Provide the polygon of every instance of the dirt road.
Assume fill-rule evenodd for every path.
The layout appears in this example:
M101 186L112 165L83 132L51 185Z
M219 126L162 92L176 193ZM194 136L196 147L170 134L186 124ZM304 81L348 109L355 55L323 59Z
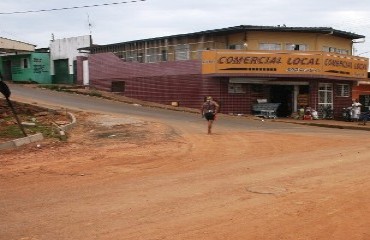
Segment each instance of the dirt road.
M262 130L239 131L216 127L213 135L205 135L206 127L194 130L194 126L183 125L176 128L146 119L79 113L79 126L69 135L69 141L64 143L44 141L39 148L31 144L18 150L1 152L0 165L0 239L34 240L83 239L132 239L136 240L173 239L237 240L242 239L370 239L370 180L370 141L364 133L358 141L339 130L327 134L319 128L313 128L312 132L266 132Z

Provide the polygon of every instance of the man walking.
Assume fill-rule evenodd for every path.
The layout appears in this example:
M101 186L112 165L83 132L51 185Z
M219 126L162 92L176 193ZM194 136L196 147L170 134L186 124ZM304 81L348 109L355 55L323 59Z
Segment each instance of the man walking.
M203 104L201 110L202 117L206 117L205 118L208 122L208 134L211 134L212 132L212 125L215 119L216 113L217 113L219 109L219 105L214 101L213 101L212 97L209 96L205 102Z

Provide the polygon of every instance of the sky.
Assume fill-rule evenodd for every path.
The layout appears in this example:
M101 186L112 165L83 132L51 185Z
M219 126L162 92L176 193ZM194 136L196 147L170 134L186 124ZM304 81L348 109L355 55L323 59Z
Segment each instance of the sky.
M0 0L0 37L12 39L33 44L40 48L48 47L53 34L55 39L59 39L87 35L91 33L94 44L108 44L157 37L188 33L242 25L270 26L285 25L289 27L329 27L362 35L366 37L364 42L354 44L355 50L354 54L370 58L370 3L365 0L338 0L334 1L324 0L260 0L256 1L238 0L156 0L135 1L127 0L125 4L118 0ZM70 10L33 12L20 14L12 13L18 12L57 9L59 8L75 8ZM74 7L97 5L108 4L99 7L79 8ZM112 3L122 3L120 4L108 5Z

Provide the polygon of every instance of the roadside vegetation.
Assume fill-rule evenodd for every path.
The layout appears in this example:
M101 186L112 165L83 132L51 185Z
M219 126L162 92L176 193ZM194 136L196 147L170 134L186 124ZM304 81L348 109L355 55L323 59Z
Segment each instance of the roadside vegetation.
M100 92L94 89L90 89L86 90L81 88L82 87L75 86L61 85L52 84L48 85L39 85L38 87L40 88L52 90L62 92L75 93L92 96L97 97L104 97Z
M57 111L45 109L37 106L20 103L12 101L18 117L27 135L30 135L38 133L42 133L45 138L59 138L59 134L56 133L58 129L58 125L62 125L68 123L68 119L65 113L62 113ZM0 142L3 142L19 138L24 137L24 135L13 114L11 110L4 99L0 99Z

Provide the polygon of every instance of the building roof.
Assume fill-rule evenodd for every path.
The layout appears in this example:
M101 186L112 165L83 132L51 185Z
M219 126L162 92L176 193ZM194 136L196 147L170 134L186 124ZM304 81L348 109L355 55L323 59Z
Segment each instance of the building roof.
M244 31L249 31L272 32L282 32L309 33L330 34L334 36L340 37L348 39L358 39L365 38L365 36L357 34L350 32L343 31L331 28L332 27L288 27L284 25L280 26L281 25L275 26L265 26L243 25L231 27L209 30L201 31L197 32L182 34L150 38L123 42L104 45L94 45L90 47L84 48L79 48L82 49L87 50L87 49L126 44L137 42L142 42L155 40L159 40L169 38L195 36L207 34L217 34L236 33Z
M35 49L36 45L19 41L6 38L2 37L0 37L0 52L3 53L11 53L20 51L33 52Z

